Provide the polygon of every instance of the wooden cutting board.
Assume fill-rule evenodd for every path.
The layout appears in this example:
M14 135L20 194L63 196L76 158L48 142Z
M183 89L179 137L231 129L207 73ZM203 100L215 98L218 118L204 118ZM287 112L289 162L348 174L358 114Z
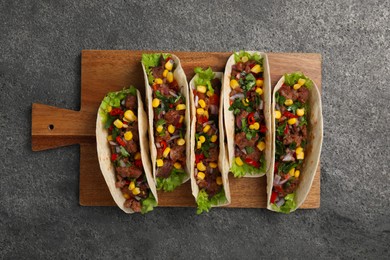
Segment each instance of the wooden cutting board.
M68 110L40 104L32 104L32 150L37 151L75 144L80 144L80 170L79 203L83 206L115 206L100 170L96 151L95 132L95 126L97 111L101 101L107 92L121 90L124 86L135 85L144 96L143 74L140 62L142 53L150 52L152 51L104 50L82 50L81 61L81 111ZM273 87L281 76L287 72L301 71L315 82L321 90L321 54L293 53L268 53L272 85ZM266 178L248 178L234 179L231 174L229 177L232 202L228 207L243 208L266 208ZM231 53L227 52L222 53L210 52L171 52L180 58L185 72L189 81L194 75L193 69L197 66L206 67L210 66L215 71L223 71L226 62ZM184 207L197 206L191 193L189 181L170 193L159 192L159 206ZM320 167L318 167L310 193L301 208L318 208L320 204Z

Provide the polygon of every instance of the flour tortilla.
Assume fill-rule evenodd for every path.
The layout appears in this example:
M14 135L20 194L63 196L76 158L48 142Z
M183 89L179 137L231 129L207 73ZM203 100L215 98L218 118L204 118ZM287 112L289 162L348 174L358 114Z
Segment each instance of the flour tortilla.
M123 207L126 200L123 196L121 190L115 186L116 178L115 170L111 161L111 151L107 140L108 132L104 127L101 117L98 110L96 125L96 132L97 152L100 168L103 176L108 187L112 197L119 208L128 214L135 213L132 209ZM137 89L138 111L137 115L138 119L138 127L141 158L142 162L148 185L157 202L158 200L155 184L153 180L149 156L149 150L147 138L147 132L144 130L147 129L147 116L143 108L143 103L139 92Z
M219 120L218 125L219 123L219 145L220 151L218 159L218 167L221 173L225 195L227 202L216 205L211 206L213 207L223 206L230 204L231 200L230 190L228 177L229 167L226 159L227 157L227 153L224 141L225 135L224 136L223 117L223 92L221 91L220 99L219 116L218 115ZM191 138L189 138L191 152L190 161L190 173L192 193L196 201L197 200L199 191L199 187L196 183L195 175L195 145L196 123L196 106L195 106L193 90L195 89L195 79L198 77L195 75L190 82L190 94L191 116ZM223 85L223 72L215 72L215 78L219 78L221 81L221 88Z
M187 175L183 180L183 184L190 179L190 172L189 168L190 158L190 142L189 144L190 136L190 116L189 95L188 84L186 76L182 67L179 59L176 55L170 54L175 63L176 67L173 73L176 80L185 99L185 103L186 107L185 114L186 133L184 138L186 141L186 164L185 171ZM157 150L154 139L154 131L153 127L154 113L152 105L153 96L152 95L153 92L151 87L149 84L148 78L145 67L141 62L143 70L144 76L145 88L146 102L148 111L149 135L149 141L150 153L152 162L152 166L153 176L156 183L156 170Z
M323 121L322 112L321 97L317 85L313 82L313 87L309 91L308 103L310 108L310 115L308 125L308 140L306 148L304 161L300 176L300 182L296 192L295 200L297 207L290 212L294 211L302 205L306 198L311 188L319 162L321 152L323 136ZM272 124L273 138L272 143L273 159L275 156L275 135L276 127L274 115L275 107L275 93L281 88L285 81L284 75L276 85L273 92L272 113ZM267 175L267 208L272 211L270 200L273 186L274 174L274 158L272 161L271 169Z
M245 51L252 55L255 53L259 54L263 59L263 68L264 70L263 75L264 79L263 92L264 103L263 108L267 130L265 138L265 142L266 146L265 149L266 171L261 174L247 174L243 177L259 177L263 176L270 170L271 164L273 160L272 153L272 142L271 119L271 94L270 71L269 67L268 58L266 54L261 52L251 51ZM231 90L230 83L230 78L232 67L235 64L234 55L235 54L231 55L226 64L224 76L223 94L224 98L224 115L226 132L227 142L229 169L231 168L235 157L234 147L235 147L234 139L235 133L235 117L233 111L229 111L230 103L230 94Z

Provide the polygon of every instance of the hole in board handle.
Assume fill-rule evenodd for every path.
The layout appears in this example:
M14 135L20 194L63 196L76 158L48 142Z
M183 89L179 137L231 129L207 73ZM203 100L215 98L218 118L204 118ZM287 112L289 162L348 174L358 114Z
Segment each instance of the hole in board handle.
M52 124L51 123L48 127L49 130L53 130L54 129L54 125Z

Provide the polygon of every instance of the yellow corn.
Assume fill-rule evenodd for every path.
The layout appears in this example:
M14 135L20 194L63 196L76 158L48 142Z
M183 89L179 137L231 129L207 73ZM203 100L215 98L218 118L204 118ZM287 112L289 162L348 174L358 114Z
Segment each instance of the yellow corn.
M200 171L206 171L206 166L202 163L204 162L201 162L197 163L197 169Z
M306 83L306 80L302 78L301 77L298 81L298 84L302 86L303 85Z
M216 164L218 163L210 162L209 165L211 168L217 168L218 165Z
M126 112L125 110L124 117L127 121L132 122L136 120L137 118L132 110L127 110Z
M107 107L107 112L111 112L112 108L109 104Z
M202 99L201 98L198 102L201 107L201 108L205 108L206 104L204 100Z
M140 189L137 187L132 190L133 195L136 195L140 194Z
M160 125L159 126L158 125L156 129L158 133L162 132L163 128L163 127L164 126Z
M201 172L198 172L197 174L197 178L203 180L205 177L205 173Z
M239 88L239 84L237 80L236 79L232 79L230 82L230 87L233 89L237 88L238 86Z
M264 83L263 80L259 79L257 79L256 82L256 86L258 87L262 87Z
M157 108L160 104L160 100L158 98L154 98L152 102L152 106L155 108Z
M184 116L180 116L179 123L182 123L184 119Z
M223 184L222 179L221 177L217 177L216 181L217 185L222 185Z
M133 190L135 188L135 184L134 181L131 181L128 188L129 190Z
M186 109L186 105L184 104L180 104L176 106L176 110L185 110Z
M175 132L175 126L171 125L169 125L168 127L168 131L171 135L172 134Z
M255 130L259 130L260 126L261 125L257 122L256 121L253 125Z
M249 104L249 99L247 98L243 99L242 98L242 102L244 106L248 106L249 105L248 102Z
M166 79L168 72L168 70L166 68L163 73L163 77L165 77Z
M129 199L130 197L127 193L123 193L123 197L126 199Z
M181 169L182 166L181 165L179 162L175 162L177 163L174 163L174 167L177 169Z
M277 110L275 110L274 117L275 115L275 119L280 119L281 117L281 112Z
M297 178L300 176L300 171L298 170L296 170L294 175L296 179Z
M162 167L164 164L163 160L161 159L157 159L157 161L156 162L158 167Z
M293 100L291 99L286 99L284 103L286 106L291 106L293 104Z
M263 151L265 148L266 147L265 142L261 141L257 144L257 148L261 151Z
M178 139L177 143L180 147L181 146L185 144L185 140L183 138L179 138L181 139Z
M197 149L201 149L202 145L202 144L199 140L197 143Z
M297 154L296 157L298 160L303 160L304 158L304 152Z
M291 168L293 169L289 169L291 170L288 172L290 176L294 176L295 172L295 168Z
M200 86L197 86L197 91L201 93L206 93L207 89L206 86L202 85L198 85Z
M206 95L209 97L210 97L214 94L210 91L207 91Z
M256 65L252 67L251 72L255 73L256 74L261 72L262 70L262 69L259 64L256 64Z
M168 82L171 83L173 82L174 78L173 73L172 72L168 72L167 74L167 78L166 76Z
M134 157L135 160L140 160L141 159L141 155L140 152L137 152Z
M242 166L243 164L243 162L240 157L235 157L235 162L238 166Z
M199 108L196 110L198 115L203 115L205 111L204 110L203 108Z
M257 94L262 95L263 94L263 90L259 87L257 88L255 89L257 90L255 90Z
M206 133L210 130L211 126L210 128L210 125L206 125L203 129L203 132Z
M204 136L200 136L199 139L200 142L203 143L207 140L206 139Z
M298 147L297 149L296 147L295 153L298 154L302 153L303 152L303 148L302 147Z
M163 155L166 159L167 158L169 154L171 149L168 147L164 150Z
M294 84L293 88L294 90L298 90L301 86L300 84Z
M107 136L107 140L110 141L114 140L113 139L112 135L108 135L110 136Z
M304 108L300 108L302 109L298 109L297 108L296 113L298 116L302 116L306 113L305 112Z
M119 128L119 129L123 127L123 123L118 119L116 119L113 124L118 128Z
M288 124L290 125L294 125L297 121L297 119L295 118L291 118L288 120Z
M218 138L217 135L212 135L211 139L210 139L212 143L213 141L213 143L217 141Z
M205 110L203 116L207 118L209 118L209 115L208 110Z
M132 132L131 131L127 131L124 135L125 140L129 141L132 140L133 136Z
M163 82L161 78L156 78L154 81L154 83L158 84L162 84Z
M245 63L246 62L249 60L247 56L243 56L241 59L241 61Z
M165 65L165 69L169 70L170 72L173 68L173 60L168 60L170 61L167 61Z

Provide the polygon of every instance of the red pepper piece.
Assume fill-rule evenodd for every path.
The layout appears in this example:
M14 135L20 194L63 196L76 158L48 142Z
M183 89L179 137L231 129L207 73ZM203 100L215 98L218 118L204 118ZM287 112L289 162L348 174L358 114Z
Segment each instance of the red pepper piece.
M161 146L163 152L167 147L167 144L165 140L164 140L160 142L160 146Z
M202 154L197 154L196 153L195 158L196 163L198 163L202 160L204 159L204 155Z
M118 156L118 154L115 154L115 153L111 155L111 160L113 161L117 160Z
M117 136L116 139L117 143L122 146L126 146L126 144L120 136Z
M266 133L267 131L267 127L265 125L261 125L259 131L262 133Z
M247 120L248 120L248 124L251 125L255 123L256 121L254 117L254 112L250 112L252 113L249 113Z
M119 108L114 108L110 111L110 115L113 116L115 116L120 115L124 113L124 111L123 111Z
M278 197L278 193L274 191L273 190L271 195L270 202L273 203L274 203L277 197Z
M288 135L289 130L288 125L287 123L284 131L285 136L287 133Z
M203 116L196 116L198 117L197 120L200 124L205 124L203 123L208 122L208 118L207 117L202 115Z
M298 118L298 116L290 112L286 111L283 113L283 116L290 118Z
M245 161L246 163L254 167L259 168L260 166L259 162L253 160L249 158L246 158Z
M140 158L139 160L135 160L134 162L135 166L139 167L137 168L142 168L143 164L142 166L142 162Z

